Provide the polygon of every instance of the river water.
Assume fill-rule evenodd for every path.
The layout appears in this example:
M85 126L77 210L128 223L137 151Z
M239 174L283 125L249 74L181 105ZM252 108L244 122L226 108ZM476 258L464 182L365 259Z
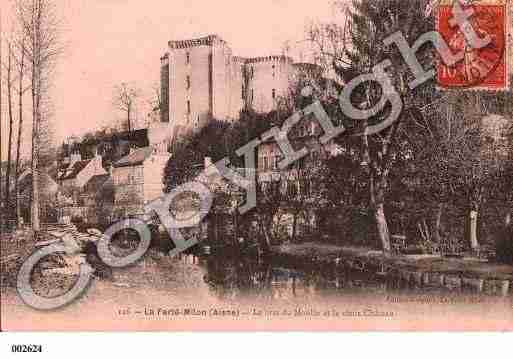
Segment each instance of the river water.
M212 255L203 258L185 254L176 259L154 253L132 267L115 269L111 279L95 279L89 289L80 299L57 311L39 312L25 306L12 289L2 289L2 319L4 328L23 330L203 330L357 330L482 329L488 320L487 328L507 328L513 323L512 296L506 298L432 288L413 288L406 284L386 280L368 273L314 266L297 268L288 267L280 262Z

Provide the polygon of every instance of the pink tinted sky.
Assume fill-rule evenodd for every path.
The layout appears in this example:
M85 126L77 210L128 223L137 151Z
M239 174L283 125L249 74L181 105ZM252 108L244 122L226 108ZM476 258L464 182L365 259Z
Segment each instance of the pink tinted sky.
M148 109L145 99L150 97L152 85L157 83L159 76L159 59L165 50L168 40L190 38L216 33L229 42L235 55L256 56L282 53L284 41L296 42L304 37L305 24L312 20L331 20L333 11L331 0L308 1L304 0L261 0L257 1L209 0L55 0L66 22L66 51L58 66L54 92L56 141L61 141L64 137L74 134L78 135L116 121L121 116L114 111L112 104L113 86L124 81L134 83L146 93L139 110L139 116L144 116ZM0 0L3 8L9 0Z

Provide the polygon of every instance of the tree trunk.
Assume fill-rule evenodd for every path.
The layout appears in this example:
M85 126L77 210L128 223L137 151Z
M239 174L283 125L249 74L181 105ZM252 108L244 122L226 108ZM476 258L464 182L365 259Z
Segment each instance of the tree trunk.
M376 220L378 236L382 245L383 252L388 255L391 251L390 235L389 233L388 226L384 210L384 203L380 203L376 205L375 212L375 220Z
M9 122L8 152L6 175L5 201L6 209L6 219L10 219L12 215L12 207L10 197L10 183L12 163L12 149L13 125L14 121L12 107L13 109L12 102L12 46L9 42L8 49L8 56L7 79L8 110Z
M40 108L42 92L42 63L41 59L42 45L42 34L41 23L42 13L41 0L38 0L38 4L36 10L37 13L35 22L33 38L33 54L32 84L33 118L33 131L32 162L32 176L33 180L32 187L31 222L33 231L40 231L40 216L39 211L40 207L39 188L39 154L41 139L40 126L42 118Z
M2 103L1 99L3 94L2 89L2 80L1 82L2 74L2 68L3 70L2 61L2 24L1 7L0 9L0 141L1 143L2 133L2 124L3 120ZM0 213L2 213L3 209L1 208L2 206L2 180L1 182L2 174L2 168L1 164L2 154L2 147L0 142ZM2 230L2 226L3 224L1 218L0 220L0 230Z
M472 208L470 212L470 241L471 249L474 251L478 249L479 245L477 235L477 229L478 211L476 208Z
M16 221L18 225L20 220L21 215L20 210L19 191L18 184L20 172L20 154L22 138L23 120L23 90L24 70L25 53L24 40L22 43L21 58L19 76L19 92L18 90L19 100L18 104L19 110L19 119L18 130L17 147L15 169L15 188L16 204L15 202L16 210Z
M37 76L36 61L33 61L32 78L32 115L33 119L32 124L32 153L31 155L32 159L31 164L32 180L31 203L31 226L34 231L40 231L39 212L39 185L38 166L39 144L39 136L38 132L39 128L37 91L36 87L38 82L36 76Z
M293 216L293 223L292 234L291 238L292 242L295 242L297 233L297 220L298 214L296 211Z
M128 132L130 135L131 131L131 119L130 117L131 113L131 109L129 105L127 112L127 120Z
M374 176L371 171L369 180L370 198L371 207L374 211L374 215L377 228L377 234L382 246L382 249L385 255L389 255L391 251L391 247L390 236L388 226L384 209L384 195L385 182L386 180L383 176L380 180L376 181Z
M444 207L444 203L439 203L438 207L436 211L435 224L435 228L434 232L435 240L438 244L440 244L442 240L441 231L441 221Z
M266 229L265 220L260 216L262 215L258 215L258 219L257 221L260 227L260 229L264 238L264 241L260 241L262 249L264 253L268 253L271 245L271 241L270 236ZM269 228L270 226L271 225L267 226Z

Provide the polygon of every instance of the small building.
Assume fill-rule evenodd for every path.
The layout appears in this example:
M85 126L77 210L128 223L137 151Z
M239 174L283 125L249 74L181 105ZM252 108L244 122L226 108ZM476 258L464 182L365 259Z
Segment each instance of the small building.
M69 163L64 164L59 168L58 180L63 189L70 190L82 190L88 181L94 176L108 174L102 165L102 157L97 154L94 158L86 160L82 160L80 153L76 152L71 154Z
M143 206L151 201L156 199L163 195L163 177L164 169L170 157L169 153L159 150L158 147L145 147L131 150L129 154L118 161L114 164L112 173L114 190L114 217L118 218L126 216L143 214Z
M39 194L41 203L40 212L41 217L46 221L56 220L57 212L56 204L64 198L61 192L61 188L55 178L55 166L50 166L39 171L39 177L38 181L40 190ZM28 168L20 174L18 181L18 188L19 194L18 198L19 202L19 214L23 219L25 223L30 223L31 202L33 183L32 169Z

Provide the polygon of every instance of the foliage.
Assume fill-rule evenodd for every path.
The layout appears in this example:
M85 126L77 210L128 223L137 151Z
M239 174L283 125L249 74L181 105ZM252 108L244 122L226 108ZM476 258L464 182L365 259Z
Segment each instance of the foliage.
M501 263L509 264L513 264L513 226L510 225L503 228L498 234L496 240L496 260Z

